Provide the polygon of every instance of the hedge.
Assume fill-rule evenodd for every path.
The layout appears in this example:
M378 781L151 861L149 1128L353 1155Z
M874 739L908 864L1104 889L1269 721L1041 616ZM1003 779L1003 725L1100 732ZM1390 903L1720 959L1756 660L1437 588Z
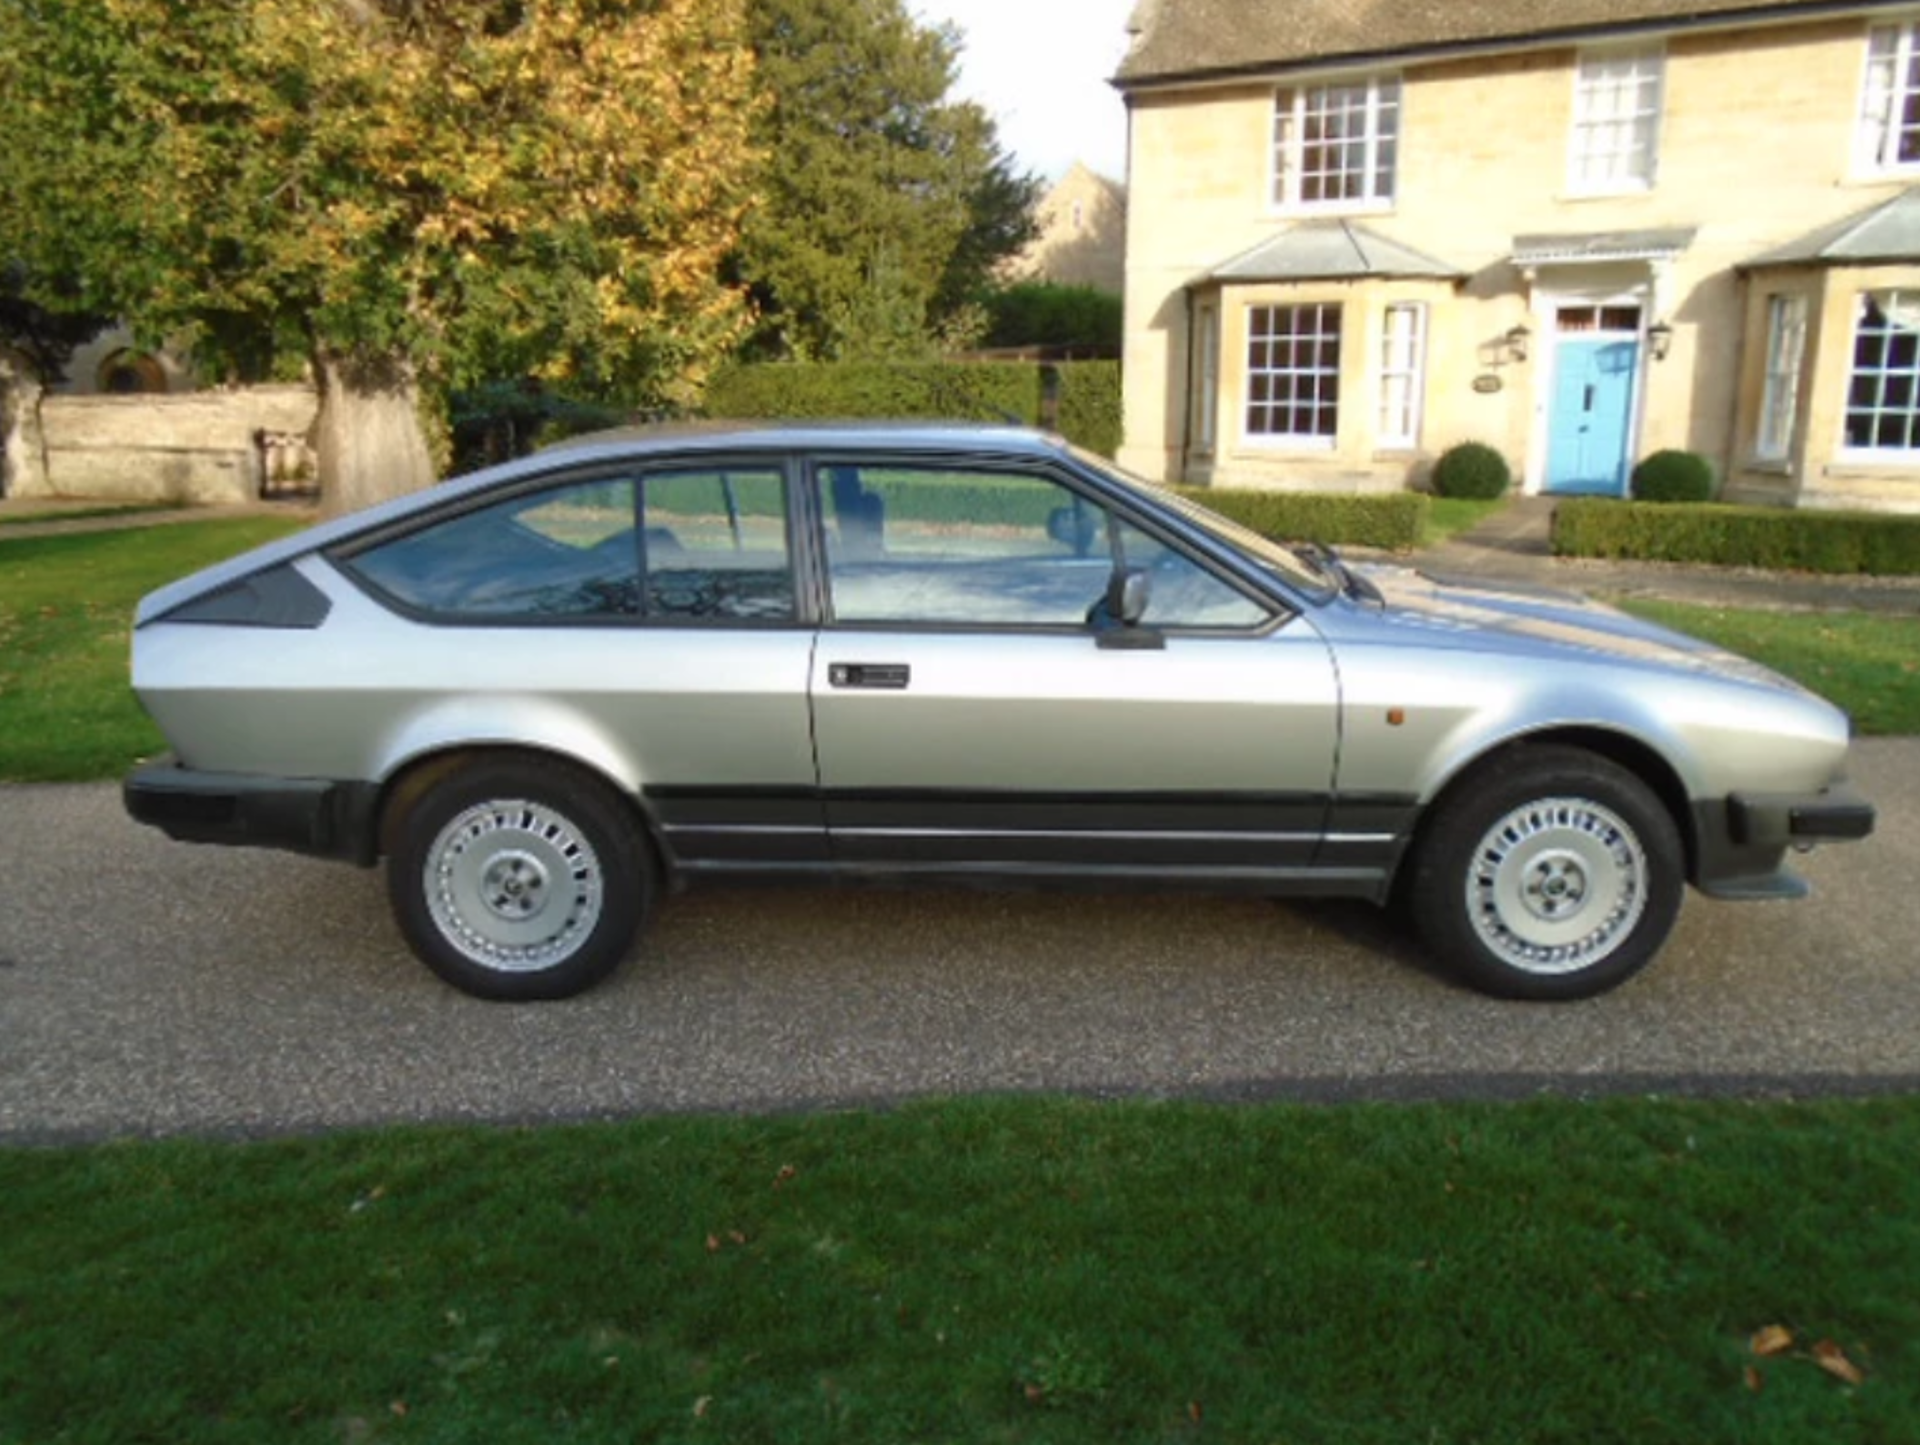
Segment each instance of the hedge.
M901 418L970 421L1012 421L1037 426L1042 416L1045 370L1058 374L1057 429L1070 440L1110 457L1120 442L1120 370L1117 362L1081 362L1046 366L1034 363L775 363L740 366L721 373L708 389L704 409L709 416L724 418Z
M1357 545L1400 552L1416 547L1422 539L1430 503L1424 494L1401 492L1358 495L1336 495L1206 487L1175 487L1175 491L1266 536L1290 540L1311 540L1333 545Z
M1708 504L1667 504L1571 498L1557 504L1552 525L1552 547L1555 555L1679 562L1845 574L1920 575L1920 517Z

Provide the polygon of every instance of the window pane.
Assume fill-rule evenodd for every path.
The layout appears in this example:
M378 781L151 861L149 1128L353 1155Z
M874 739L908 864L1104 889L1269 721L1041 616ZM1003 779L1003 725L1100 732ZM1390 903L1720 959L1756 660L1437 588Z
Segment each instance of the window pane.
M1394 193L1400 86L1393 76L1337 84L1281 89L1275 95L1274 156L1274 200L1277 205L1337 205L1348 202L1391 201Z
M1115 522L1122 565L1146 571L1149 582L1149 601L1142 624L1159 628L1246 629L1262 625L1270 615L1267 609L1186 557L1129 524Z
M976 470L862 466L823 467L819 480L834 618L840 623L913 622L999 626L1085 626L1089 609L1104 596L1114 562L1106 511L1051 480L1026 475Z
M643 483L648 616L671 620L784 620L795 616L795 596L787 543L785 483L779 472L760 470L721 470L651 475Z
M1916 24L1878 27L1869 32L1869 55L1862 92L1858 142L1859 163L1864 171L1898 169L1920 164L1920 46L1916 45Z
M1845 431L1849 448L1882 452L1911 452L1920 433L1920 292L1883 291L1862 294L1856 320L1852 368L1849 383Z
M1255 307L1249 309L1248 398L1246 429L1250 435L1307 440L1319 443L1336 435L1340 350L1341 306L1324 304L1287 307Z
M460 616L536 619L636 616L640 613L640 553L634 537L634 483L629 479L588 482L530 495L468 513L359 554L346 564L369 583L412 607Z
M1606 190L1643 188L1651 184L1654 174L1664 57L1658 46L1642 50L1582 54L1577 70L1569 184L1576 190Z
M786 538L784 484L777 472L670 474L586 482L521 497L454 518L361 554L346 564L372 584L411 606L455 617L503 621L606 618L745 621L790 619L796 614ZM643 526L635 528L636 485L644 488Z

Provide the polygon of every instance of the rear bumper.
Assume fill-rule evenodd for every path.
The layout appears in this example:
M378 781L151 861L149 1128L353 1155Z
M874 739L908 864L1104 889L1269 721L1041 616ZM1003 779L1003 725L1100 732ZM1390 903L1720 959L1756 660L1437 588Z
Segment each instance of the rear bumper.
M195 771L166 758L136 769L123 782L123 802L133 820L154 827L178 841L278 849L372 866L378 860L373 817L378 791L370 784Z
M1822 842L1861 840L1871 834L1876 820L1873 806L1847 784L1836 784L1817 792L1782 794L1735 793L1724 800L1697 805L1695 814L1697 850L1694 885L1710 897L1734 901L1805 897L1809 886L1782 865L1788 848L1806 848Z

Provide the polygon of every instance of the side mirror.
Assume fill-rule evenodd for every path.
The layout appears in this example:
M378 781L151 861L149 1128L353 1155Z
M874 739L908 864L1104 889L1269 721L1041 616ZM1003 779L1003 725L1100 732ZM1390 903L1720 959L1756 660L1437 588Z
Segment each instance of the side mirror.
M1089 617L1098 647L1102 649L1140 650L1159 650L1166 646L1165 638L1158 629L1141 625L1150 604L1150 581L1147 573L1140 569L1116 568L1111 575L1104 596L1091 608Z
M1146 614L1150 601L1150 578L1144 570L1135 568L1116 568L1109 579L1105 604L1106 615L1122 626L1131 627L1138 626Z

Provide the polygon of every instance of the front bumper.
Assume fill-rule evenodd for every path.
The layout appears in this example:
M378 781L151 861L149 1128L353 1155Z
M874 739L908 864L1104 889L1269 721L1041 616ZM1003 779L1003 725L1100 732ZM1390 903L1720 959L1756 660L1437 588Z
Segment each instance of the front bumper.
M1818 842L1864 839L1874 831L1875 809L1850 786L1839 783L1815 794L1733 794L1728 800L1729 832L1736 843L1771 846L1810 845Z
M378 790L369 784L196 771L168 757L135 769L123 782L123 801L129 816L179 841L272 848L372 866L378 859L374 824Z
M1737 901L1803 897L1808 891L1807 884L1782 866L1789 847L1806 848L1822 842L1860 840L1872 834L1876 811L1862 796L1846 784L1838 783L1811 793L1734 793L1724 800L1695 806L1697 852L1694 882L1701 892L1715 898Z

